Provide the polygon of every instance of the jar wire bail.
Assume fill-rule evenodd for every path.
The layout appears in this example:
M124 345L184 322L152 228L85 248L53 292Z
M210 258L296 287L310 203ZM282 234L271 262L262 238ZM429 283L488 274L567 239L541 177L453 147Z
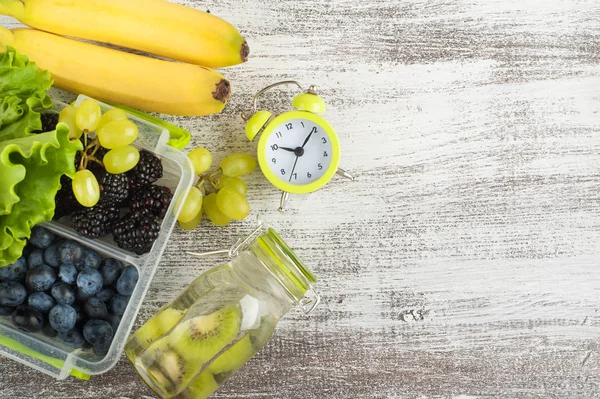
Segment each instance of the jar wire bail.
M229 249L203 252L196 252L186 251L187 254L198 257L205 257L223 255L232 259L238 256L239 252L241 251L262 234L264 225L259 216L256 216L257 225L250 234L244 237L240 237ZM304 296L298 303L305 315L312 313L321 301L321 297L312 284L308 284L308 288ZM282 283L289 295L294 297L294 295L285 284ZM268 269L271 275L278 280L281 280L272 271Z

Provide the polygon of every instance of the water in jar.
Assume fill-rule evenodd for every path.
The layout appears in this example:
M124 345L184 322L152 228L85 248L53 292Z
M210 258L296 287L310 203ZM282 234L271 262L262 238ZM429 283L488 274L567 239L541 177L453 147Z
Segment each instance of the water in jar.
M177 299L163 308L130 338L124 350L140 374L161 398L205 399L263 347L271 336L278 321L279 310L277 304L263 295L239 284L231 284L231 269L227 265L215 268L196 279Z

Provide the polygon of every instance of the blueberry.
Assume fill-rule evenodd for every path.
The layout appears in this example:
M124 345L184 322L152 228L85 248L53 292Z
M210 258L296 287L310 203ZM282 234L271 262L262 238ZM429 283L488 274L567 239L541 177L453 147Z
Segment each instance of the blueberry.
M105 319L110 324L113 329L113 330L116 334L116 332L120 324L121 318L115 314L109 313Z
M106 356L110 348L110 343L106 343L108 344L104 344L93 346L93 350L94 354L100 357L102 357Z
M114 331L110 325L107 321L95 319L92 319L85 323L83 330L83 334L85 339L91 344L95 347L98 346L104 346L111 343L114 335Z
M59 336L64 343L69 346L73 348L81 348L85 343L85 339L81 333L78 329L73 328L73 329L66 332L59 332Z
M10 282L6 282L0 283L0 305L7 306L15 307L21 305L26 299L27 295L27 291L24 286L16 282L8 281Z
M8 306L4 306L0 305L0 316L11 316L15 309L16 308Z
M47 314L56 304L54 299L49 295L43 292L35 292L30 295L28 299L28 305L43 314Z
M53 338L57 336L58 334L58 332L52 328L50 324L48 323L47 322L44 326L43 330L42 328L42 333L47 336Z
M138 280L138 273L137 269L133 266L127 266L123 271L116 284L117 291L122 295L129 296L133 293L135 287Z
M87 317L86 317L84 312L81 307L81 305L77 302L76 302L72 305L71 305L75 310L77 314L77 316L76 325L79 326L85 321L87 320Z
M56 271L46 264L28 271L26 278L26 284L29 290L34 292L45 291L51 288L56 281Z
M57 304L63 304L70 305L75 302L76 293L74 288L68 284L63 282L59 282L52 287L51 292L52 296L55 300Z
M77 320L77 313L74 308L69 305L57 305L52 308L49 314L49 320L52 328L59 332L67 332L74 328Z
M96 297L92 297L86 301L83 305L83 309L88 318L93 319L103 319L107 316L108 312L106 304L103 301Z
M41 249L45 249L49 247L52 243L55 238L54 234L48 230L40 226L33 226L31 233L31 238L29 239L29 243L36 247Z
M130 297L117 294L112 299L110 303L110 311L114 314L118 316L122 316L124 313L126 309Z
M21 257L14 263L10 265L0 268L0 279L6 281L14 281L19 282L24 280L26 276L28 268L25 258Z
M64 264L71 264L78 265L82 264L82 262L84 251L84 247L80 244L74 241L68 240L63 243L59 248L60 261Z
M44 257L45 251L42 249L34 249L28 256L28 268L31 269L38 267L46 263Z
M45 250L44 255L44 259L46 263L50 266L54 267L58 267L59 266L61 262L59 253L59 249L61 245L60 243L55 243Z
M100 265L101 261L101 259L99 255L94 251L93 250L88 248L84 248L83 250L83 254L81 263L84 268L87 267L94 269L98 269Z
M104 280L104 285L107 286L114 284L120 276L121 274L122 267L121 263L117 260L110 258L106 258L102 263L100 267L100 271Z
M78 288L77 287L76 296L76 303L81 303L85 302L88 299L94 296L94 295L82 292L82 290Z
M79 274L77 278L77 285L82 294L87 295L93 296L101 290L103 286L103 281L102 276L99 271L88 268L84 268Z
M109 303L112 298L116 295L116 291L113 288L109 287L105 287L94 296L99 299L106 303Z
M78 273L78 272L75 266L70 264L65 264L60 266L58 275L59 279L65 283L70 284L74 284L76 280Z
M36 310L30 307L22 305L16 308L12 316L13 323L20 329L26 331L34 333L42 330L44 326L44 318L42 314Z

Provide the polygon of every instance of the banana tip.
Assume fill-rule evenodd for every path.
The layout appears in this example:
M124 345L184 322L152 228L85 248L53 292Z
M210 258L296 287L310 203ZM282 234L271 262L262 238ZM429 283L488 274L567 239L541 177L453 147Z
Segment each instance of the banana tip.
M216 88L214 92L212 94L214 99L221 102L225 103L230 98L231 92L231 87L229 81L225 79L223 79L218 83L216 84Z
M242 61L243 62L244 62L248 61L248 57L250 52L249 46L246 40L244 42L241 49L240 54Z

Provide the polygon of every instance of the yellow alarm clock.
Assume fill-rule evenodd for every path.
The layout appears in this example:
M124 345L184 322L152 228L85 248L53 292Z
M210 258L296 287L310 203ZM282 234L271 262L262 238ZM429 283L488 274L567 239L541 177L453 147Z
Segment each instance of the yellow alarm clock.
M283 192L279 210L283 211L290 194L304 194L313 192L321 188L332 179L336 173L354 181L354 176L339 168L340 158L340 145L335 129L318 113L323 113L326 108L325 102L317 95L315 86L311 86L305 91L297 81L284 81L265 87L254 96L254 112L249 118L242 112L242 118L247 122L245 130L247 138L252 141L260 134L257 151L258 164L268 181ZM303 92L293 98L292 105L295 109L275 116L267 110L257 110L257 99L267 91L279 86L288 84L295 85Z

